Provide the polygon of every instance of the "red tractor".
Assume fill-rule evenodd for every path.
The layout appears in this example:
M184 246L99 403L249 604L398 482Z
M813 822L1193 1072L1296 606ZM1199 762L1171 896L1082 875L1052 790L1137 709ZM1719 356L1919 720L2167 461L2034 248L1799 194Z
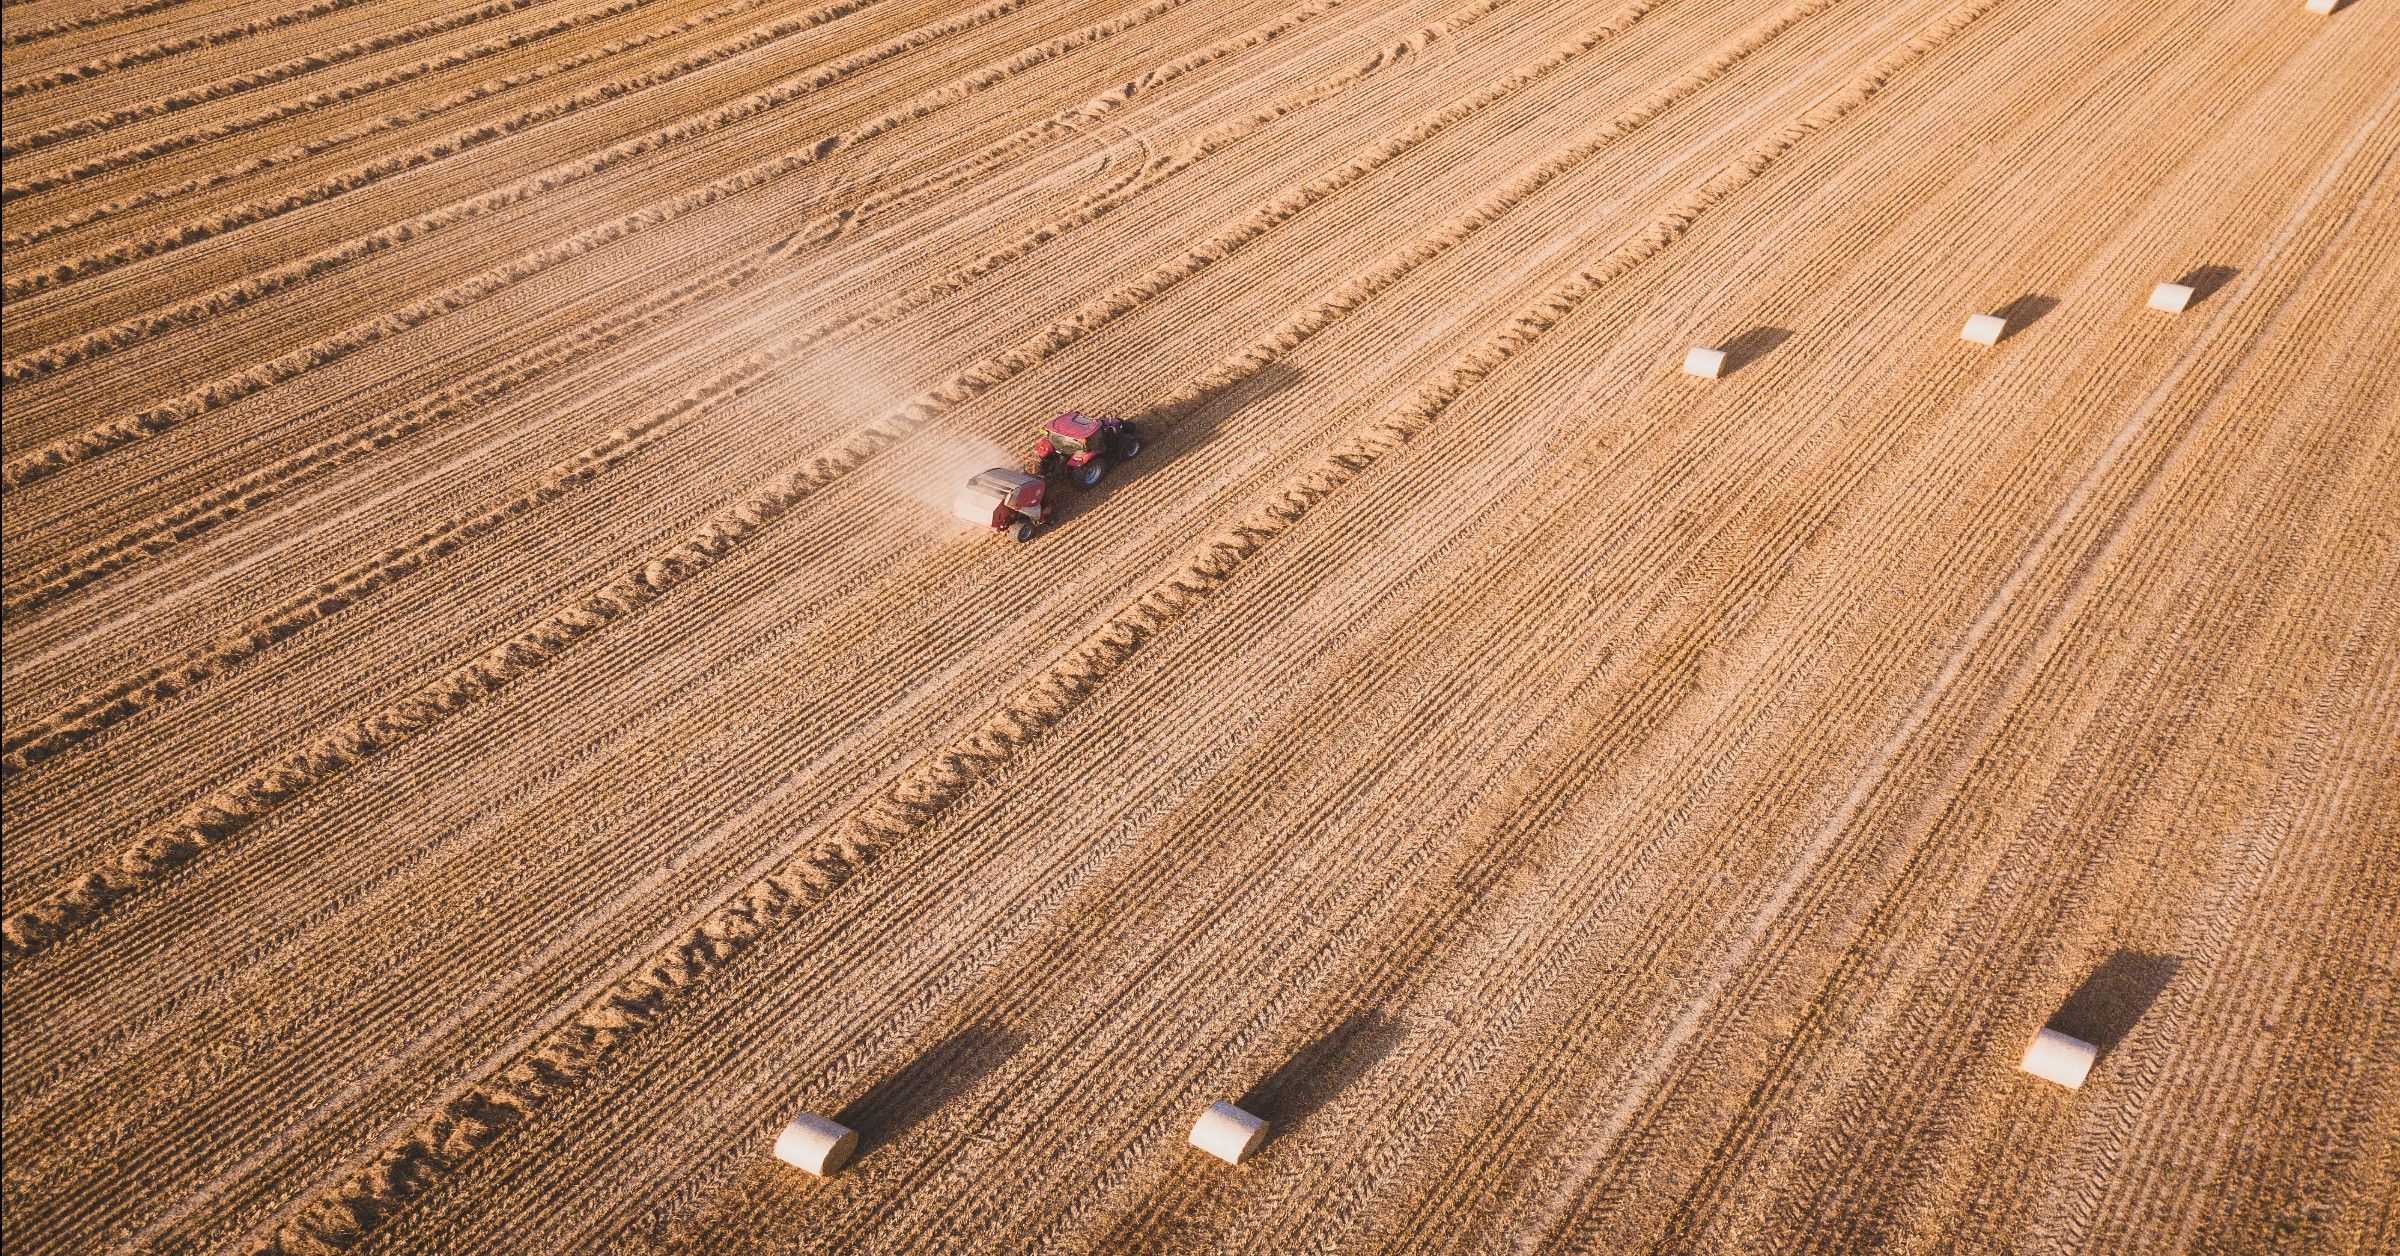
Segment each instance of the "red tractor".
M1090 416L1070 411L1049 420L1035 444L1038 473L1046 477L1063 473L1080 487L1089 488L1097 484L1111 464L1136 458L1142 445L1133 422L1122 418Z
M1055 510L1046 499L1046 482L1042 477L1004 468L992 468L972 476L954 499L953 514L968 522L998 532L1011 533L1017 541L1030 541L1036 526L1049 522Z

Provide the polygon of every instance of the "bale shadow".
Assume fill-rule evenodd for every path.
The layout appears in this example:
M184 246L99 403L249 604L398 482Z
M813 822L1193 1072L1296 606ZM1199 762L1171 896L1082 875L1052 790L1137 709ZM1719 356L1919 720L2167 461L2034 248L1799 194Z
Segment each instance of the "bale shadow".
M2000 337L2002 341L2013 338L2055 309L2059 303L2056 298L2045 294L2027 293L2017 297L1993 311L1995 315L2005 320L2006 325Z
M1236 1100L1237 1107L1270 1121L1271 1136L1314 1115L1360 1078L1401 1042L1404 1029L1375 1010L1354 1014L1334 1028L1311 1042Z
M2193 268L2175 281L2193 291L2192 301L2196 304L2205 301L2241 273L2238 268L2216 264L2210 264Z
M1746 329L1719 347L1725 355L1722 373L1729 376L1769 354L1791 338L1794 333L1791 329L1774 326L1760 325Z
M988 1019L963 1027L876 1084L834 1115L832 1119L859 1132L859 1156L894 1140L968 1090L1015 1054L1024 1041Z
M2183 961L2176 957L2121 950L2110 955L2073 992L2044 1026L2087 1042L2105 1054L2120 1043L2161 994Z

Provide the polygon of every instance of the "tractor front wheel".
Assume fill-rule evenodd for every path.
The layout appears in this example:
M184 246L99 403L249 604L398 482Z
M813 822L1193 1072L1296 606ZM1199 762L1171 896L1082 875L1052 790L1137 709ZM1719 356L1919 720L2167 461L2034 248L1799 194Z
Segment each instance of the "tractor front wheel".
M1121 460L1131 460L1138 456L1142 447L1140 437L1129 428L1119 439L1117 455Z

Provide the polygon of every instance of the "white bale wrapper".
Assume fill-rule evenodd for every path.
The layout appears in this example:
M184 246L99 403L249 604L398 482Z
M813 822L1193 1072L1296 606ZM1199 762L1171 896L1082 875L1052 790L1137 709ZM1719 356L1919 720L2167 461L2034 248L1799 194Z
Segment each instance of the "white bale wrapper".
M832 1120L810 1113L802 1113L783 1129L775 1142L775 1154L781 1160L814 1175L827 1176L837 1172L848 1162L856 1149L857 1132Z
M1269 1132L1268 1122L1224 1101L1216 1101L1203 1111L1189 1135L1192 1145L1230 1164L1240 1164L1262 1144Z
M2194 289L2184 284L2162 282L2155 286L2148 300L2149 308L2163 312L2178 313L2185 311L2195 294Z
M2092 1068L2098 1052L2093 1044L2049 1028L2042 1028L2028 1046L2020 1063L2023 1071L2073 1090L2080 1088Z

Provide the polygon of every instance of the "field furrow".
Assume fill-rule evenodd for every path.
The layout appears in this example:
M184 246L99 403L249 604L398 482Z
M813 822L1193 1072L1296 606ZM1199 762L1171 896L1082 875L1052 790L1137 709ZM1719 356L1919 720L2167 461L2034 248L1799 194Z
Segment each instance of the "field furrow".
M381 0L5 0L0 5L0 499L1 1240L11 1252L2371 1252L2390 1245L2400 1126L2400 497L2400 9L2254 0ZM953 513L970 474L1029 462L1042 423L1072 409L1132 420L1141 451L1082 488L1054 465L1025 544ZM775 1134L803 1111L857 1130L857 1159L823 1178L777 1160ZM1272 1137L1236 1166L1186 1142L1212 1100L1267 1118ZM2094 1045L2079 1090L2015 1067L2042 1027Z

